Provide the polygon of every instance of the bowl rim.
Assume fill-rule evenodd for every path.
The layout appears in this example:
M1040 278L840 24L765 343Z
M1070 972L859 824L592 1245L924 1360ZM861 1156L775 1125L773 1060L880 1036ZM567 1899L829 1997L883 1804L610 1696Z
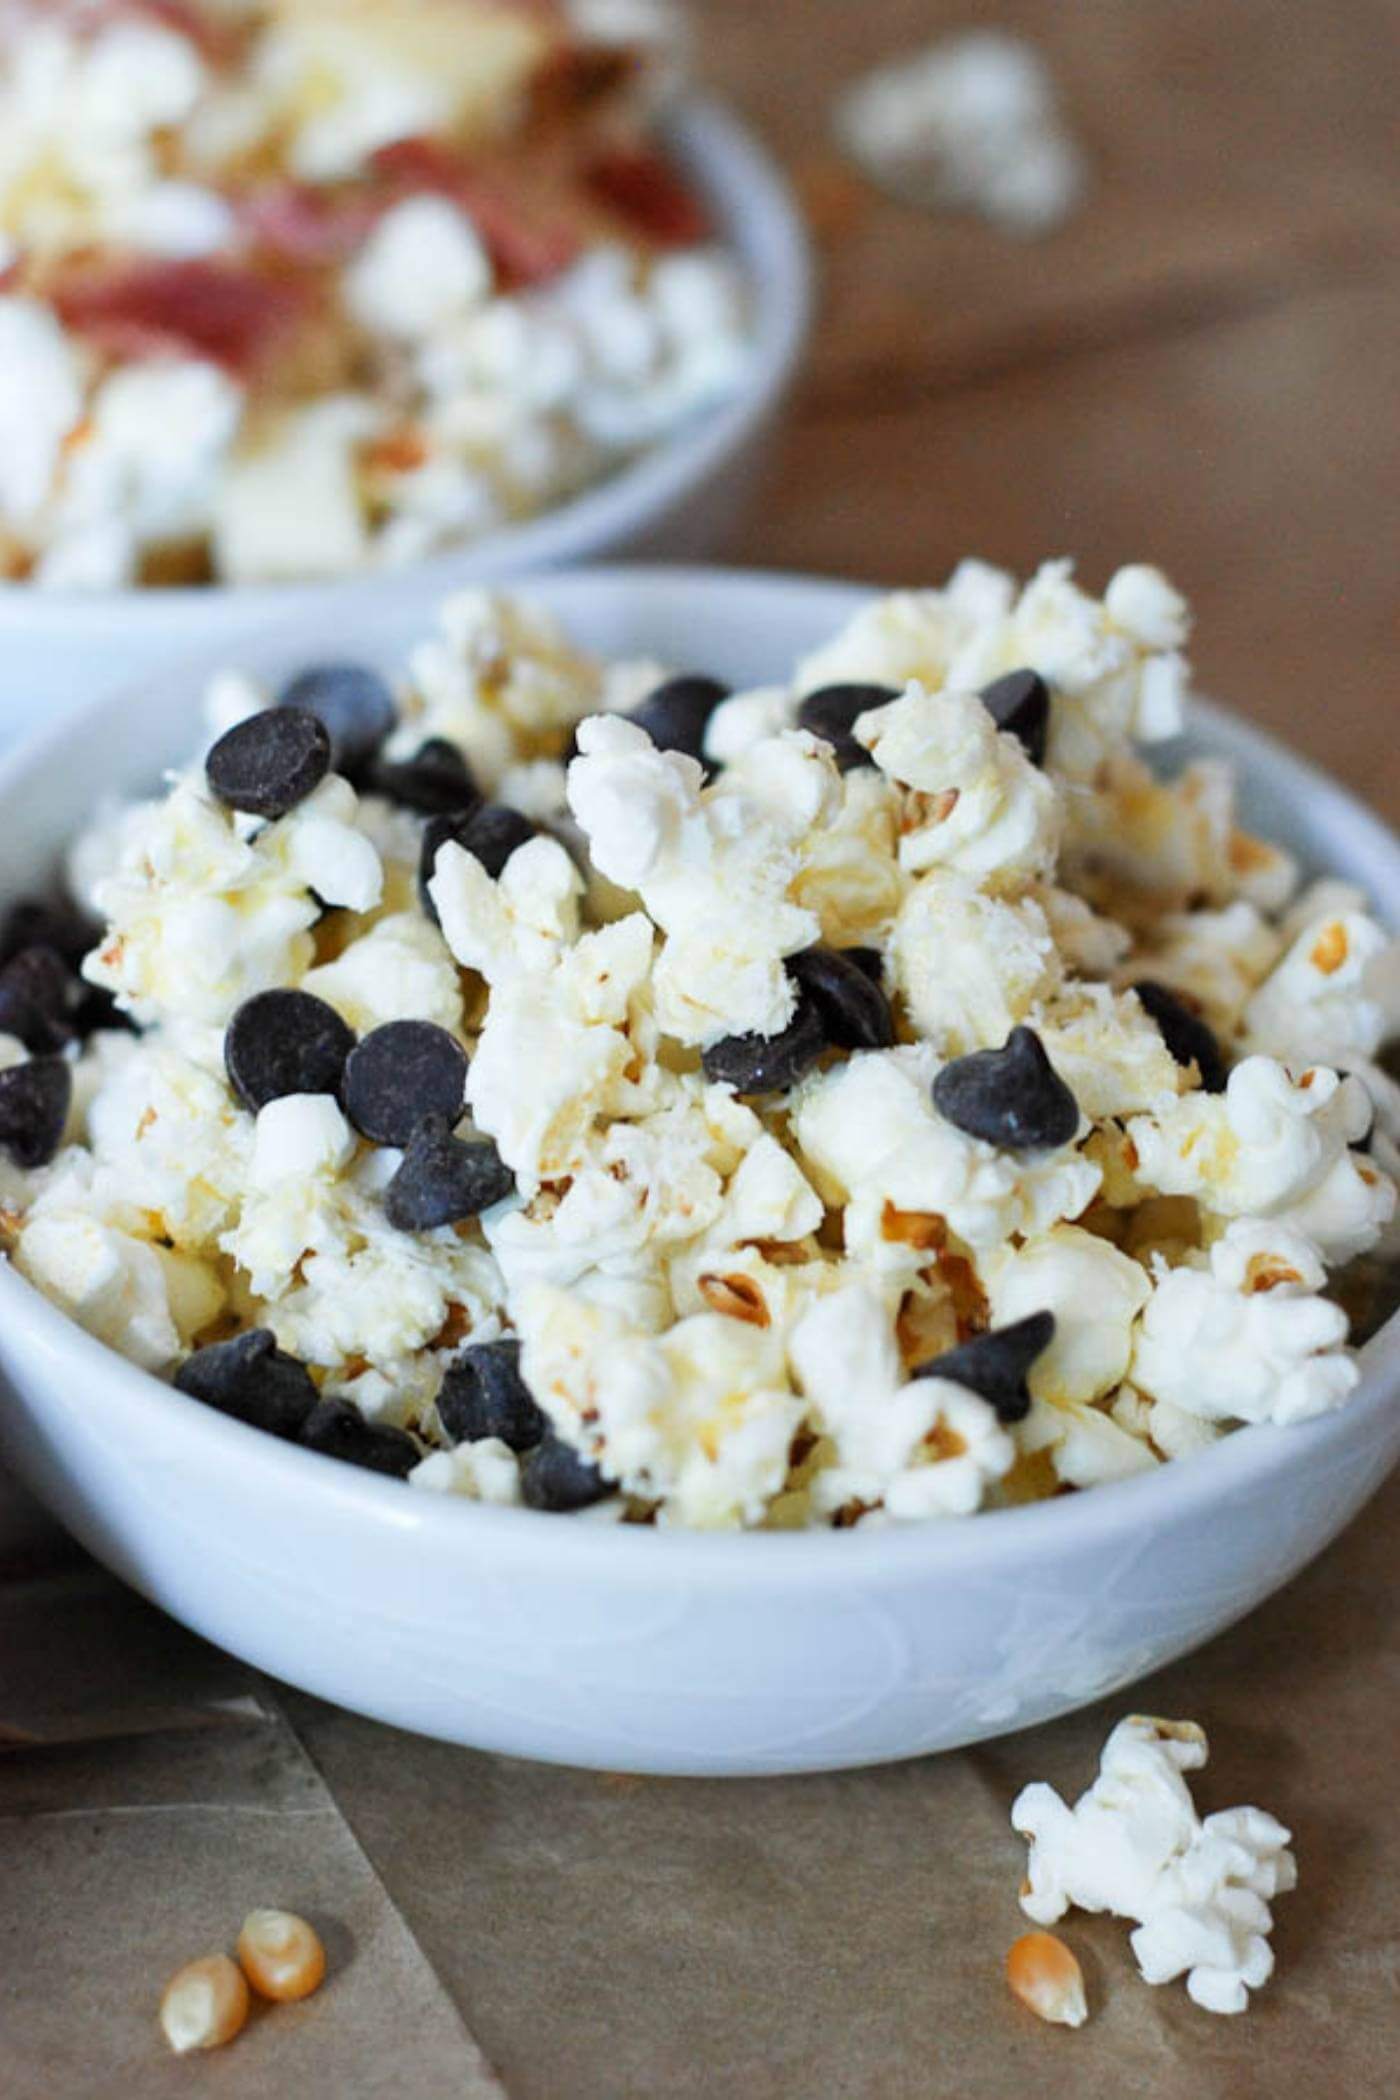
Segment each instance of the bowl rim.
M706 1531L602 1522L430 1493L299 1448L197 1404L82 1329L0 1256L0 1364L14 1335L22 1351L70 1368L72 1386L90 1392L105 1379L128 1414L149 1425L153 1449L202 1446L210 1462L264 1478L270 1494L310 1495L384 1531L413 1532L421 1550L473 1556L488 1548L502 1562L536 1562L551 1537L556 1558L646 1571L651 1580L731 1585L791 1578L806 1588L897 1579L913 1570L972 1574L989 1565L1064 1546L1071 1534L1083 1547L1129 1526L1144 1530L1280 1480L1296 1466L1325 1467L1400 1401L1400 1311L1358 1349L1363 1380L1342 1408L1301 1424L1241 1426L1202 1451L1076 1494L1010 1508L979 1511L970 1521L928 1521L868 1530ZM782 572L679 565L601 564L511 583L580 598L602 585L635 599L709 589L759 606L774 593L846 613L880 596L884 587ZM1190 716L1243 772L1261 763L1282 780L1290 799L1331 805L1391 867L1387 894L1374 900L1383 917L1400 895L1400 840L1378 815L1327 774L1248 721L1211 701L1193 696ZM58 760L65 746L91 740L108 717L121 717L147 693L203 673L241 643L227 636L197 657L171 661L132 688L103 693L0 758L0 808ZM287 648L300 632L300 621L244 632L241 645L257 655ZM414 576L412 597L428 596L427 579Z
M434 578L442 589L564 566L657 525L747 444L774 414L794 380L810 330L816 298L815 260L809 233L790 184L775 156L737 113L709 94L686 93L661 115L658 129L717 215L719 244L738 260L752 303L754 330L748 358L733 393L580 492L530 518L443 548L399 568L356 570L339 577L273 583L132 587L98 591L44 588L0 581L0 632L57 623L93 637L147 624L176 642L210 615L267 626L289 615L323 612L345 594Z

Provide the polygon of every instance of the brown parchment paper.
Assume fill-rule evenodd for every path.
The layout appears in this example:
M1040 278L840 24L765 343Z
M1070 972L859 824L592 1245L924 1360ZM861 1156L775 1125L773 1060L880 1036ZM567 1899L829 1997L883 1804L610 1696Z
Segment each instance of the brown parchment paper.
M1249 1622L1133 1693L1058 1724L961 1754L863 1773L760 1782L643 1781L534 1766L413 1739L255 1678L87 1572L0 1591L0 1724L69 1740L0 1753L0 2093L4 2100L107 2100L189 2093L327 2100L443 2100L505 2092L514 2100L1059 2100L1376 2100L1400 2091L1400 1617L1394 1589L1400 1476L1326 1558ZM1203 1809L1257 1801L1293 1826L1302 1886L1277 1905L1278 1976L1239 2020L1199 2012L1178 1985L1151 1990L1137 1978L1121 1922L1072 1916L1061 1928L1085 1965L1093 2017L1078 2033L1043 2027L1006 1994L1001 1962L1024 1923L1015 1900L1024 1854L1006 1819L1013 1794L1033 1777L1075 1794L1091 1779L1107 1727L1131 1707L1202 1720L1214 1755L1196 1790ZM269 2014L221 2056L177 2063L165 2054L152 2014L164 1974L193 1952L228 1943L244 1908L271 1898L309 1911L331 1947L332 1984L307 2006Z

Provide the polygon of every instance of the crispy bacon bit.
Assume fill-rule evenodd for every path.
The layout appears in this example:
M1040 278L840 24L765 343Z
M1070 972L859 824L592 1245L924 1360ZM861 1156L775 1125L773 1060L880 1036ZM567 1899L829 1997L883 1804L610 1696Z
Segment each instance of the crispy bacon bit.
M707 1302L717 1313L766 1329L771 1323L769 1311L760 1289L752 1279L741 1274L726 1276L708 1273L698 1278L698 1289Z
M917 1249L935 1251L946 1247L947 1223L942 1214L900 1210L888 1199L883 1206L881 1220L881 1238L888 1242L909 1245Z
M1246 1267L1246 1291L1251 1294L1263 1293L1285 1284L1302 1284L1302 1276L1294 1267L1267 1253L1259 1253L1250 1257Z
M238 263L203 259L169 262L141 262L99 274L85 272L56 287L53 302L65 323L115 355L140 357L193 351L238 373L247 373L305 312L305 299L299 288Z
M1326 925L1311 950L1310 959L1313 964L1322 974L1331 975L1341 968L1348 958L1349 948L1347 933L1344 925L1339 921L1333 920Z
M705 209L672 166L662 156L646 149L616 146L596 154L583 170L583 184L600 204L647 240L661 247L687 247L709 238L712 228Z

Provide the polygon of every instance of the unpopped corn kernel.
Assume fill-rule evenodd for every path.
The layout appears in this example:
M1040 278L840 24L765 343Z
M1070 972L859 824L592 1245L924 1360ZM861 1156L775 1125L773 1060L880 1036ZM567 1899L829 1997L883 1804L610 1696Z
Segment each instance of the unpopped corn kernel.
M183 2054L220 2047L233 2039L243 2028L249 2013L249 1991L243 1972L228 1956L220 1954L199 1958L183 1966L168 1982L161 2001L159 2019L166 2038L174 2053Z
M1043 1931L1032 1931L1019 1937L1009 1949L1006 1962L1007 1980L1012 1993L1044 2022L1075 2027L1082 2025L1089 2015L1082 1971L1076 1956L1056 1935Z
M323 1944L312 1926L296 1914L270 1908L258 1908L246 1916L237 1943L237 1956L248 1982L261 1997L278 2002L292 2002L311 1996L325 1979L326 1959Z

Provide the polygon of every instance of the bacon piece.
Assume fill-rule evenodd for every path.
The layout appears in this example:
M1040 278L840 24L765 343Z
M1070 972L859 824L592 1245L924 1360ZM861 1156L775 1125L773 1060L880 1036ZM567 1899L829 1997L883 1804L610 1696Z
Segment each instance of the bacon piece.
M686 247L707 239L712 229L706 209L677 172L660 154L645 147L611 146L595 154L584 167L582 178L586 188L602 205L645 239L662 247Z
M82 273L55 287L53 301L64 323L115 355L135 357L192 352L245 375L306 312L306 297L299 288L242 265L218 260L139 262L101 274Z

